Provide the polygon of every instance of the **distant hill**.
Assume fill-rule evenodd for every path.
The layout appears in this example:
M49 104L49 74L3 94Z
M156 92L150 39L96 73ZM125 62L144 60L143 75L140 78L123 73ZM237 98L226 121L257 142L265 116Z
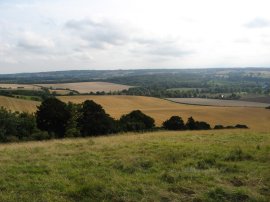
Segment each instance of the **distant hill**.
M211 68L207 69L148 69L126 70L81 70L59 71L44 72L30 73L6 74L0 74L0 82L3 83L56 83L72 82L89 81L104 80L112 78L132 76L150 75L171 74L171 75L178 74L190 74L204 76L208 77L213 76L232 75L230 74L239 75L246 75L253 76L266 77L270 76L270 68Z

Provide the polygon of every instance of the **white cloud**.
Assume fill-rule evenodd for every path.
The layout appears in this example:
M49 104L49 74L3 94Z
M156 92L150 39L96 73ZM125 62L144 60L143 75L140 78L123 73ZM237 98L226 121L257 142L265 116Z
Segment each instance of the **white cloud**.
M22 48L28 51L48 51L48 49L51 49L55 47L54 42L50 39L43 36L37 34L33 32L26 32L24 33L23 33L19 36L18 43L17 42L18 47Z
M128 68L176 68L246 66L270 66L270 50L269 38L270 34L269 24L270 16L269 10L270 4L268 0L229 0L225 1L207 0L191 0L187 1L177 0L133 0L49 0L45 1L35 0L19 0L6 1L0 1L0 69L2 73L6 72L37 71L91 68L99 69Z

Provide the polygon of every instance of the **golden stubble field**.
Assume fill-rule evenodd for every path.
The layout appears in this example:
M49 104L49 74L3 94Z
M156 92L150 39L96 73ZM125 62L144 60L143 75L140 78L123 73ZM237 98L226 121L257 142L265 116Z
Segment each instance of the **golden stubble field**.
M2 96L0 96L0 107L3 107L9 110L14 111L27 112L32 113L36 111L36 106L40 104L40 102L28 100L26 100L14 98Z
M108 114L109 113L113 118L118 118L122 115L128 113L133 110L137 109L141 110L148 115L152 116L155 120L157 125L161 125L163 121L167 119L173 115L179 115L186 121L188 117L193 116L196 120L207 121L213 126L216 124L230 125L234 125L239 123L248 125L252 129L260 131L270 131L270 111L264 108L246 107L231 107L197 106L192 105L180 104L157 98L150 97L136 96L62 96L58 98L66 102L81 103L87 99L92 100L102 105Z
M247 124L252 129L259 131L270 131L270 111L264 108L246 107L224 107L204 106L200 106L180 104L161 99L151 97L135 96L58 96L59 99L65 102L81 103L86 100L92 100L103 106L107 113L109 113L113 118L118 118L122 115L130 112L130 111L138 109L155 119L157 125L161 125L163 121L174 115L179 115L186 121L188 117L192 116L197 120L209 122L213 127L216 124L230 125L241 124ZM39 102L19 99L0 96L0 106L2 106L13 111L24 111L32 113L36 111L36 106L40 104Z
M41 90L41 87L29 84L10 84L0 83L0 88L4 89L13 90Z
M102 91L106 92L115 91L121 91L127 89L129 89L131 86L124 85L106 82L79 82L75 83L66 83L48 84L36 84L36 85L48 88L57 89L68 89L77 91L80 93L86 93Z

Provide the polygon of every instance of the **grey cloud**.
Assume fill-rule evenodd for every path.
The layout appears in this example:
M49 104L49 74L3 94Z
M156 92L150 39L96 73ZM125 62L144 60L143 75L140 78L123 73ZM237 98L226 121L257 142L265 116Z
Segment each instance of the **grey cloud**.
M65 24L65 28L72 30L72 33L78 36L83 40L87 42L92 48L98 48L102 49L106 47L106 45L121 45L125 43L128 39L128 38L124 31L121 27L117 25L107 21L101 22L95 22L91 20L81 20L79 21L73 20L69 21Z
M261 28L270 27L270 20L265 19L261 18L256 18L246 24L245 26L249 28Z
M34 52L44 52L54 47L54 42L51 40L45 37L44 37L32 32L27 32L20 35L17 43L17 47L22 48L22 49Z
M177 42L177 40L155 39L140 38L136 38L135 40L134 38L134 42L138 43L141 47L136 50L131 50L134 52L141 52L145 54L147 54L165 57L180 57L191 54L194 52L183 48L178 47L180 46Z

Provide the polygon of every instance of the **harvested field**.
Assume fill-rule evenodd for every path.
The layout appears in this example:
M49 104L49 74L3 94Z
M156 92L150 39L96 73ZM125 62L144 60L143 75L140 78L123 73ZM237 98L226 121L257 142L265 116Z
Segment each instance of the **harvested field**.
M48 84L36 84L36 85L54 89L68 89L77 91L80 93L86 93L102 91L107 92L121 91L127 89L129 89L131 86L124 85L112 83L104 82L79 82L77 83L66 83Z
M239 123L248 125L252 129L260 131L270 131L270 110L262 108L254 107L229 107L207 106L201 106L181 104L176 103L166 100L151 97L137 96L62 96L58 98L66 102L81 103L86 100L92 100L102 105L107 112L114 118L118 118L122 115L130 112L130 111L138 109L151 116L155 119L157 125L161 125L163 121L167 119L173 115L179 115L186 121L188 117L193 116L197 120L205 121L209 122L212 126L216 124L230 125L234 125Z
M266 96L268 97L249 97L243 98L240 100L252 102L269 103L267 104L270 105L270 96Z
M14 98L2 96L0 96L0 107L3 107L12 111L14 111L27 112L32 113L36 111L36 106L40 104L39 102L35 101L26 100Z
M21 84L6 84L0 83L0 91L1 89L16 90L40 90L41 88L37 86L33 85Z
M231 107L260 107L264 108L268 106L269 106L269 104L257 102L244 101L234 100L224 100L214 99L196 98L168 98L166 99L175 102L184 104L199 105L212 106Z

